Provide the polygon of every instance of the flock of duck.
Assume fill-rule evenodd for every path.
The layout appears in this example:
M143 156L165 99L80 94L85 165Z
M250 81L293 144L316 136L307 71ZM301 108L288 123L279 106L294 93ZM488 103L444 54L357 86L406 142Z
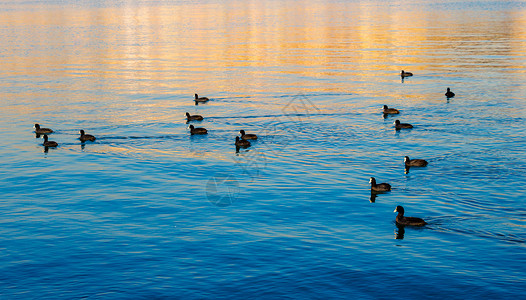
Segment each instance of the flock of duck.
M48 135L54 132L53 129L40 127L38 123L34 125L35 131L36 132L38 138L40 135L43 135L44 142L41 144L47 148L54 148L58 146L58 143L54 141L49 140ZM86 135L84 130L80 130L79 133L80 133L80 137L79 138L81 142L91 141L95 141L96 138L93 135L87 134Z
M405 211L402 206L397 206L394 212L398 212L396 219L397 225L408 226L423 226L427 224L423 219L415 217L408 217L404 216ZM387 183L381 183L377 184L375 177L370 177L371 191L373 193L379 193L391 191L391 185ZM405 155L404 160L405 167L407 172L410 167L426 167L429 163L423 159L411 159ZM413 125L406 123L402 123L398 120L395 120L394 125L396 130L407 129L413 128ZM399 110L394 108L390 108L386 105L383 105L383 111L384 117L388 115L399 114ZM448 86L445 95L447 99L454 97L455 95ZM413 76L413 73L402 70L400 74L402 78Z
M58 147L58 143L54 141L49 140L48 135L54 132L52 129L40 127L40 124L36 123L34 126L37 137L43 136L44 141L42 145L47 148L53 148ZM257 140L257 134L246 134L245 130L240 130L241 137L236 136L235 143L236 149L239 150L239 148L246 148L251 146L250 140ZM191 136L192 135L201 135L208 134L208 129L199 127L197 128L192 125L189 126ZM96 137L90 134L86 134L84 130L80 130L79 133L80 133L79 140L83 143L89 141L95 141ZM187 122L194 121L202 121L204 118L200 115L190 115L187 111L186 113ZM198 94L195 94L195 103L204 103L210 100L206 97L199 97Z
M240 148L247 148L251 146L250 140L257 140L257 135L253 134L246 134L245 130L240 130L241 137L236 136L235 140L235 144L237 151ZM198 134L207 134L208 130L202 127L198 128L194 127L194 125L190 125L189 127L191 135ZM194 121L202 121L204 118L200 115L191 115L186 111L187 122ZM210 100L206 97L200 97L196 93L194 100L196 104L200 103L204 103Z
M398 205L394 211L399 213L396 218L396 224L404 226L423 226L427 224L423 219L414 217L408 217L404 216L404 208ZM250 140L256 140L259 138L254 134L247 134L244 130L240 130L240 136L236 136L235 141L236 151L240 148L246 148L251 146ZM54 148L58 146L57 142L49 140L48 134L54 133L52 129L40 127L37 122L34 126L37 137L43 135L44 141L42 145L47 148L50 147ZM391 185L387 183L376 183L376 178L370 177L371 193L381 193L391 191ZM423 159L411 159L405 155L404 160L406 171L411 167L426 167L429 163ZM189 127L191 135L201 135L208 134L208 129L191 125ZM95 141L96 137L90 134L86 134L84 130L80 130L79 140L83 143L90 141ZM402 123L395 119L394 126L396 130L407 129L413 128L412 124ZM384 116L391 115L395 115L401 112L394 108L390 108L384 104L383 109ZM186 111L187 122L196 121L202 121L204 118L200 115L191 115ZM210 98L204 97L200 97L195 93L195 104L208 102ZM448 99L456 96L448 87L445 95ZM405 72L403 69L400 74L402 78L413 76L412 72Z

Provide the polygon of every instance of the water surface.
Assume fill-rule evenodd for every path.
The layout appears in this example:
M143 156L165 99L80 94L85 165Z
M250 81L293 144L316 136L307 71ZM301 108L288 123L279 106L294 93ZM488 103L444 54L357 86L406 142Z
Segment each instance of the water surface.
M6 299L79 298L350 298L507 298L524 297L526 268L525 150L526 80L526 2L520 1L255 1L10 1L0 3L0 119L1 141L0 294ZM425 218L430 224L423 228L397 228L393 209L402 204L409 215ZM32 130L34 122L56 130L50 137L61 145L46 151ZM208 136L190 136L184 113L201 114L206 119L193 125L209 129ZM241 128L260 137L250 148L235 152L234 139ZM368 182L371 175L394 186L392 192L371 196ZM404 172L403 156L428 159L429 167ZM98 137L95 143L81 144L77 137L79 128ZM392 123L397 118L416 126L411 130L395 131ZM402 112L395 117L381 115L384 103ZM193 105L194 92L212 99L207 104ZM403 69L416 75L402 81L398 73ZM449 86L457 96L447 100L443 94Z

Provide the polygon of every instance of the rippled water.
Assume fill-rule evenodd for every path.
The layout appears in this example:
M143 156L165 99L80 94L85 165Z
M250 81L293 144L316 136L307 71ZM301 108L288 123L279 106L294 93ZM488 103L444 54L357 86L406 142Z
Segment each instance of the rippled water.
M526 290L525 127L526 105L526 3L522 1L209 1L7 1L0 2L0 123L1 137L0 298L91 298L95 299L136 298L501 298L524 297ZM407 215L423 217L430 224L422 228L397 228L393 209L403 204ZM50 137L60 145L46 151L32 130L34 122L56 130ZM184 113L201 114L206 119L193 125L209 129L208 136L190 136ZM250 148L236 151L233 140L241 128L260 137ZM372 195L368 183L371 176L394 186L390 193ZM428 159L429 167L404 171L403 156ZM79 128L97 136L96 142L82 145L78 139ZM383 104L402 110L400 116L384 118L380 111ZM395 131L392 122L397 119L414 124L414 130ZM193 105L193 93L212 98L207 104ZM402 81L398 73L403 69L416 75ZM457 96L447 100L444 94L449 86Z

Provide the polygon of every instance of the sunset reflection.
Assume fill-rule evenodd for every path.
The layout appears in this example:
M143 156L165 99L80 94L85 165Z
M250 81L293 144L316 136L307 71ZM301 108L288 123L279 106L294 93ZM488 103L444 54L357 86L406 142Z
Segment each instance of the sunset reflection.
M127 4L117 7L47 6L30 10L18 10L0 13L0 25L6 28L17 28L9 34L1 60L4 74L27 74L35 88L3 98L28 98L29 93L36 93L39 103L53 103L67 97L70 104L88 98L90 102L113 102L129 95L155 95L173 100L175 105L183 105L194 92L250 96L261 94L276 94L304 92L342 92L350 89L359 94L369 94L369 81L388 81L404 67L420 75L441 69L478 68L482 65L489 70L497 63L502 66L500 55L520 56L524 54L525 16L510 12L506 17L492 21L483 10L479 15L480 20L464 21L456 11L418 11L417 7L402 9L395 3L390 11L369 2L333 3L315 2L307 7L298 1L275 6L265 2L233 2L201 4L197 10L194 5L183 3L143 7ZM393 91L376 90L374 97L390 96ZM82 91L92 89L100 90L100 95L94 97ZM502 40L499 44L488 47L485 40ZM508 72L523 71L510 63ZM50 90L62 90L64 94L52 94ZM399 94L414 100L421 98ZM326 84L328 78L336 79Z

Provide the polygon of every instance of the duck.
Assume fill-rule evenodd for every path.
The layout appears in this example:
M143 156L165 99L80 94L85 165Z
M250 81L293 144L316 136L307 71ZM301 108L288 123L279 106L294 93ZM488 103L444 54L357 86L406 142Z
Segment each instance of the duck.
M236 138L235 143L236 147L243 147L245 148L251 146L251 143L247 140L240 139L239 136L236 136Z
M209 98L205 97L199 97L198 94L195 94L195 98L194 101L199 102L205 102L209 101Z
M390 191L391 189L391 185L387 183L382 183L378 184L376 183L376 179L373 177L370 178L371 187L371 191L379 192L383 192Z
M95 136L89 134L85 134L84 130L80 130L80 135L79 140L80 138L81 142L90 141L95 141Z
M257 138L258 138L256 134L246 134L244 130L240 130L241 138L241 139L246 140L257 140Z
M386 114L398 114L400 113L399 110L398 110L394 108L388 108L387 104L386 106L385 104L383 107L383 113Z
M451 98L455 96L455 93L452 92L448 86L446 93L445 92L445 96L448 98Z
M43 137L44 139L43 146L48 147L57 147L58 145L58 143L54 141L50 141L49 142L48 137L45 133Z
M419 226L423 226L427 224L423 219L415 217L404 217L404 208L401 206L397 206L394 212L398 212L398 214L396 218L396 223L400 225Z
M203 120L203 117L200 115L190 115L187 111L186 113L187 121L192 121L194 120L199 121Z
M392 124L394 124L396 129L409 129L414 127L410 124L406 123L400 123L400 121L398 120L394 120L396 121Z
M192 135L195 134L207 134L207 129L203 128L196 128L192 125L190 125L189 128L190 128L190 132Z
M425 167L429 164L428 163L426 160L420 159L411 159L407 156L404 157L404 162L406 167Z
M41 128L39 124L38 123L34 124L35 132L35 133L40 134L48 134L53 133L53 130L48 128Z
M405 72L403 69L401 72L401 77L408 77L413 76L413 73L409 72Z

